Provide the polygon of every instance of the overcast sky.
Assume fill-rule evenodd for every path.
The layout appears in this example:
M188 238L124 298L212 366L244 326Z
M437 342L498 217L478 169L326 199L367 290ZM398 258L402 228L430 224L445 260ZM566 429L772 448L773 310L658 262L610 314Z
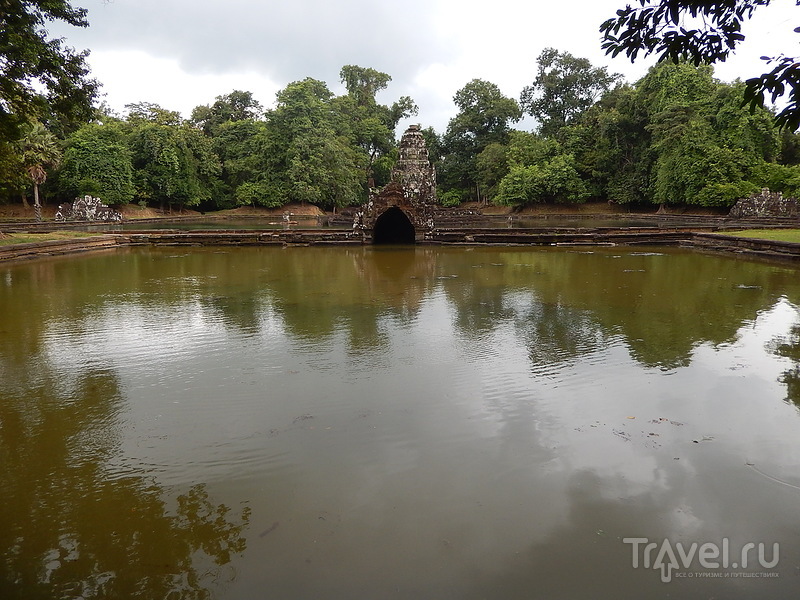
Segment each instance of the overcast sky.
M599 25L627 3L623 0L576 0L559 2L535 0L404 0L396 2L381 0L300 0L259 2L250 0L73 0L73 5L88 8L90 28L82 29L53 24L51 34L65 37L71 47L90 50L91 74L103 84L104 99L113 109L122 112L125 104L146 101L181 112L186 118L198 104L210 104L217 96L237 89L251 91L264 106L272 106L275 93L291 82L310 76L325 81L333 91L340 94L339 69L349 63L386 72L394 79L378 99L387 104L404 95L410 95L421 109L414 121L442 132L456 111L452 101L454 93L475 77L496 83L505 94L518 99L522 88L535 79L537 55L546 47L553 47L623 74L630 83L643 76L652 61L638 61L633 65L624 57L609 59L600 49ZM744 31L748 37L735 58L717 68L717 76L725 81L753 76L766 70L760 55L800 55L800 34L793 33L800 13L793 0L777 0L773 6L760 9Z

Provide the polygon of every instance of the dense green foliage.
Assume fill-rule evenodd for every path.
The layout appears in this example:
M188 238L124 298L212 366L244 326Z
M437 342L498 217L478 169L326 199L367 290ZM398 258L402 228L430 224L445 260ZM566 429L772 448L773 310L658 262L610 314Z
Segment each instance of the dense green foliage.
M532 134L514 131L508 153L509 173L500 181L496 202L500 204L515 205L550 202L565 203L577 203L586 200L589 195L587 184L582 180L575 167L575 159L573 155L565 152L558 142Z
M397 155L395 133L398 121L416 114L417 108L409 97L403 97L389 106L377 103L374 95L386 88L392 77L372 69L350 65L343 68L340 76L348 91L339 97L332 93L324 82L309 78L289 84L276 95L274 107L266 111L250 92L237 90L217 98L213 104L197 106L188 121L178 113L147 102L128 105L126 116L122 119L99 113L60 142L65 148L63 166L52 173L50 192L60 200L68 200L89 193L111 204L138 203L161 207L215 209L246 205L278 207L291 203L312 203L327 209L365 202L369 185L385 185ZM0 192L8 198L24 196L32 183L27 168L15 150L0 144ZM42 165L54 167L55 163L45 161Z
M608 73L606 67L593 67L587 59L575 57L566 52L560 52L552 48L545 48L537 59L538 67L537 76L533 83L522 90L520 103L524 111L537 119L540 124L540 133L544 135L554 135L563 127L574 122L577 117L597 101L602 94L608 91L621 76Z
M757 9L770 5L772 0L638 0L639 6L629 4L617 11L616 16L604 22L600 29L604 37L603 48L614 57L623 52L633 61L640 53L645 56L654 53L659 55L659 60L688 61L695 65L723 62L745 37L741 32L742 23L751 17ZM773 102L779 97L786 96L786 104L776 118L776 123L793 131L800 127L800 65L796 57L761 57L773 66L771 70L747 80L743 96L753 108L763 107L767 96L771 96Z
M585 114L580 123L564 132L564 144L576 157L583 173L591 176L595 195L619 203L648 203L711 206L729 206L739 198L745 197L763 185L774 185L776 190L787 191L785 187L765 165L774 164L779 154L781 138L769 112L761 108L752 112L743 106L744 84L724 84L714 80L710 67L695 67L685 64L664 63L653 68L637 85L621 87L609 93ZM798 167L783 166L792 171Z
M547 49L541 54L537 79L522 91L520 105L540 123L536 133L512 132L508 126L514 115L509 109L495 136L486 135L481 120L463 107L445 133L441 197L477 200L476 187L494 203L516 206L545 202L574 203L593 199L633 205L663 204L727 207L764 186L794 196L800 192L800 158L797 135L778 129L769 110L745 106L746 85L739 82L728 84L715 80L711 67L669 62L659 64L633 85L616 83L618 78L568 54ZM489 117L493 112L482 107L476 114ZM478 125L457 127L464 121ZM484 90L492 85L482 81Z
M58 164L62 153L56 136L62 137L74 130L90 117L99 84L88 78L88 68L85 63L87 52L76 52L63 44L63 40L51 38L46 28L49 23L60 21L76 27L87 27L85 9L73 8L67 0L5 0L0 11L0 195L19 195L27 205L26 195L32 190L38 219L40 214L39 188L47 179L47 171Z
M108 204L123 204L131 202L134 196L132 153L126 144L125 133L120 123L103 126L92 123L84 126L70 137L69 144L64 153L63 164L59 178L60 192L69 199L87 194L101 198Z
M63 40L50 38L46 29L48 22L61 21L77 27L87 27L86 10L72 7L66 0L4 0L0 12L0 139L18 139L22 125L30 121L38 120L49 124L51 130L64 129L64 124L79 122L90 114L92 101L96 98L98 83L88 78L88 68L84 61L88 53L77 53L63 44Z
M449 123L442 140L443 154L439 170L440 175L445 187L463 190L463 195L468 196L474 192L478 200L486 193L479 190L477 157L491 144L507 144L511 129L511 123L517 122L521 117L521 111L516 101L503 95L495 84L475 78L455 94L454 100L459 112Z

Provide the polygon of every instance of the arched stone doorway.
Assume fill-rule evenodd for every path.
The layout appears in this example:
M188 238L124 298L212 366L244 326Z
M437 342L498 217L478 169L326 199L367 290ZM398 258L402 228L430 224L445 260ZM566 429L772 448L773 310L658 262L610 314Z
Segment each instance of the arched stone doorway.
M378 244L415 244L415 228L408 217L403 210L395 206L389 208L376 219L373 229L373 243Z

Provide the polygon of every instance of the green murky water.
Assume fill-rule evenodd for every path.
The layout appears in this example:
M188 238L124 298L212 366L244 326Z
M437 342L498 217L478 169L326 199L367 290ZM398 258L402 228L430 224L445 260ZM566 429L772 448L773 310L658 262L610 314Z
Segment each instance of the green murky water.
M678 250L471 248L363 248L137 249L0 266L0 598L15 598L464 598L790 598L800 587L800 314L800 282L797 268ZM729 547L731 558L713 568L713 547L671 565L677 543ZM745 569L739 557L749 542L754 544ZM766 545L762 566L755 547Z

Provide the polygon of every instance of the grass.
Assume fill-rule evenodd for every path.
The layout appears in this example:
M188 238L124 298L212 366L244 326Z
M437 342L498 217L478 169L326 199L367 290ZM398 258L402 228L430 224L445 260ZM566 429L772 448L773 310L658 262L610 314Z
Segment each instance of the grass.
M92 236L97 235L96 233L81 232L75 231L57 231L53 232L34 233L30 232L26 233L0 233L0 246L48 241L59 241Z
M800 243L800 229L754 229L750 230L735 231L723 232L719 232L729 236L748 238Z

